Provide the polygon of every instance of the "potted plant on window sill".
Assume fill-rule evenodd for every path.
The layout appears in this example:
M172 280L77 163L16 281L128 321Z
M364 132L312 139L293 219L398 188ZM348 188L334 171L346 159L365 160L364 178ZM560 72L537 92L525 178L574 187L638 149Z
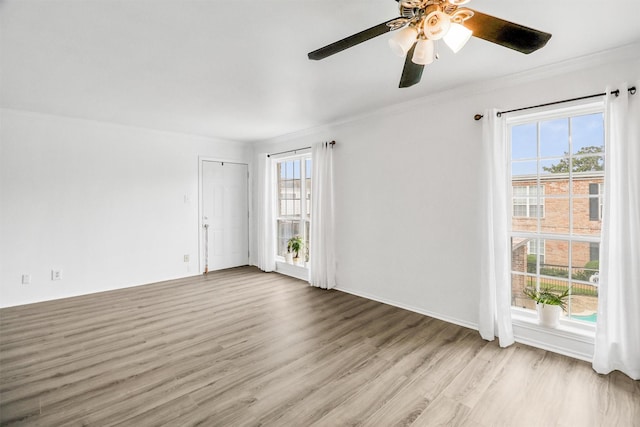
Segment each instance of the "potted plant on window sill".
M289 248L285 254L284 253L285 262L289 264L293 264L293 253L289 251Z
M291 264L297 265L299 262L299 252L302 250L303 244L302 238L299 236L294 236L289 239L287 246L287 253L285 257L286 261Z
M534 288L528 287L523 290L524 294L536 302L536 306L538 315L538 323L543 326L554 328L558 326L561 312L566 310L566 299L569 295L569 290L567 289L560 293L554 291L550 288L544 288L540 290Z

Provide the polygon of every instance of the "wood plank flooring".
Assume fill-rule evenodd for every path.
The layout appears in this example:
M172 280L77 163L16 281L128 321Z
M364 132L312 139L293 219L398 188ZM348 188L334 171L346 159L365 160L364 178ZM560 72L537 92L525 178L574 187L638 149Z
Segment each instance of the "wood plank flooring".
M595 374L588 363L521 345L504 349L480 339L478 332L337 291L318 290L300 281L273 273L267 275L254 268L244 267L186 279L0 310L0 425L78 425L335 426L640 426L640 384L619 373L603 376Z

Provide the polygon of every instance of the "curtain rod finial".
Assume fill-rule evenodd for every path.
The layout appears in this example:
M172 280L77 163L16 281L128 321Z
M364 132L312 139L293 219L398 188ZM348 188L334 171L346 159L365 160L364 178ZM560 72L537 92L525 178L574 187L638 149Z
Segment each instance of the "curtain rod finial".
M475 116L474 114L474 120L478 121L482 119L483 117L484 116L480 114L476 114Z

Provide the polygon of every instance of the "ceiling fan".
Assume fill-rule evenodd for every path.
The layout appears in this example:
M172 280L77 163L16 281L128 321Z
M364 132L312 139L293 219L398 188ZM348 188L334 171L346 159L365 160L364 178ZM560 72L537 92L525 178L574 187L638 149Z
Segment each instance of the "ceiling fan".
M396 34L389 42L392 49L401 56L406 56L404 66L399 85L400 88L413 86L421 80L424 66L432 63L437 56L434 52L434 41L442 39L454 52L458 52L469 39L471 35L526 54L533 52L545 46L550 38L551 34L514 23L461 6L471 0L396 0L399 4L400 16L335 42L309 53L308 58L312 60L320 60L388 32L398 30Z

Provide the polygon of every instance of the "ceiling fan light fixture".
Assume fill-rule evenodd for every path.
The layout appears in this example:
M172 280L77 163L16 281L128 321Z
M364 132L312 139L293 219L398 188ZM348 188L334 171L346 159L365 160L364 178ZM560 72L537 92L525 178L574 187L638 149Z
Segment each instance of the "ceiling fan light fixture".
M416 45L412 59L412 62L419 65L426 65L431 64L434 60L434 41L427 39L422 39L422 38L417 41Z
M394 30L394 36L388 40L390 47L395 53L404 58L404 65L399 84L399 88L408 88L420 82L425 65L432 63L438 56L434 45L436 40L443 39L452 51L457 52L465 45L471 36L526 54L534 52L545 46L552 35L542 31L479 12L465 7L469 0L396 0L399 8L399 16L354 34L308 53L309 60L320 60Z
M472 31L460 24L456 23L451 23L449 30L443 38L444 41L451 50L456 53L462 49L468 41L472 35Z
M389 39L389 45L395 54L401 57L406 55L411 48L415 42L417 38L418 32L414 26L407 26L396 33L393 38Z
M439 11L434 11L428 14L424 20L423 27L423 32L426 37L431 40L438 40L442 38L446 35L449 30L451 24L449 15L443 12L438 10Z

